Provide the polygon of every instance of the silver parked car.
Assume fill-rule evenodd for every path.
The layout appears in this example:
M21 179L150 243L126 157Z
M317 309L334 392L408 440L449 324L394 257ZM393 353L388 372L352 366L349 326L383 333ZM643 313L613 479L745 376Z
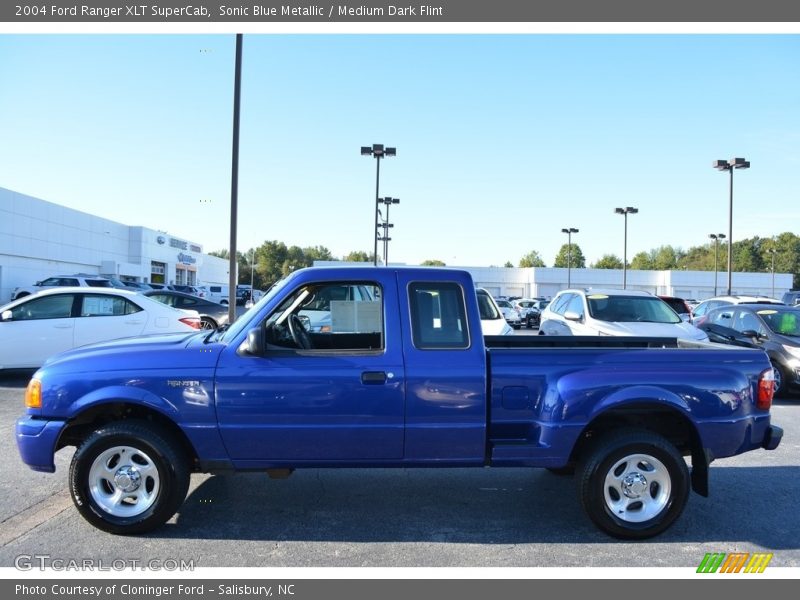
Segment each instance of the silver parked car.
M673 309L661 299L646 292L629 290L572 289L561 291L543 312L539 331L540 335L625 336L662 337L685 339L696 341L708 341L708 336L702 331L690 324L683 321Z

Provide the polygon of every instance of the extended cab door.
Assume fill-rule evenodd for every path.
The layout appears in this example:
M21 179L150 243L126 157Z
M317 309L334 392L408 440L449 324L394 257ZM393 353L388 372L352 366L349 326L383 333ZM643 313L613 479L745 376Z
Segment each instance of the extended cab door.
M328 461L397 461L403 457L405 378L394 272L388 271L376 277L357 278L299 282L283 296L283 300L256 322L267 347L261 356L253 356L239 348L229 347L221 356L217 372L217 411L221 434L230 457L243 468L287 464L319 464ZM300 314L311 306L331 313L330 328L322 333L309 331L309 318ZM331 292L343 286L366 286L375 292L367 298L339 297Z
M487 393L487 378L486 357L475 290L471 279L465 272L430 270L398 271L398 292L402 302L401 320L403 324L406 366L406 433L405 456L407 461L416 463L463 464L482 464L486 451Z

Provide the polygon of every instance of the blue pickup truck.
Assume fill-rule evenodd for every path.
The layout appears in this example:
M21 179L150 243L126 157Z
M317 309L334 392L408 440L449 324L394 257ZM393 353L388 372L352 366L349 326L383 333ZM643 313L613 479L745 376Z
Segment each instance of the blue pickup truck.
M27 413L16 423L16 438L23 461L36 471L54 472L54 452L75 445L68 482L76 508L94 526L115 534L142 533L162 525L182 507L192 472L265 471L274 477L285 477L297 468L352 467L539 467L576 474L579 499L590 519L608 535L626 539L648 538L668 529L684 509L690 489L707 496L710 461L780 444L782 430L770 423L774 373L766 355L760 350L721 348L667 339L483 336L474 285L469 273L453 269L337 267L298 270L274 286L252 309L225 330L122 340L76 349L54 357L35 373L26 391ZM326 330L310 331L303 310L324 300L331 319ZM360 301L340 291L361 285L371 292Z

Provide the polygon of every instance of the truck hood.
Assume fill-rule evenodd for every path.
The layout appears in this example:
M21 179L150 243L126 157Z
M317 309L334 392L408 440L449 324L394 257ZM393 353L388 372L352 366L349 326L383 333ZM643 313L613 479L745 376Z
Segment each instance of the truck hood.
M654 337L667 337L699 341L707 341L708 337L705 333L692 325L684 322L678 324L662 323L632 322L604 322L598 326L598 330L608 335Z
M99 372L112 370L151 369L215 366L219 352L225 346L217 343L205 345L204 340L209 331L193 333L160 334L127 338L87 345L55 355L46 361L41 370L57 370L61 372Z

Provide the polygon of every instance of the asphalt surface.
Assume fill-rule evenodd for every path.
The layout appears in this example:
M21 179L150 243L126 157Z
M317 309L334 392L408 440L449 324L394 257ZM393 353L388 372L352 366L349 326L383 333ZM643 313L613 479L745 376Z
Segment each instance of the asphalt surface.
M271 480L263 474L193 475L189 496L180 511L164 528L144 536L116 537L94 529L77 514L67 493L67 476L72 447L57 453L55 474L34 473L21 463L14 444L14 420L23 412L22 399L27 377L0 376L0 452L4 458L0 474L0 567L13 567L17 556L45 553L56 559L193 560L196 566L327 567L533 567L537 566L654 567L696 567L707 552L774 552L771 566L800 566L800 521L797 517L797 500L800 496L800 397L776 400L772 420L786 430L781 446L773 452L756 451L712 464L710 499L691 494L685 513L671 529L654 540L634 543L616 541L599 532L580 509L574 480L537 469L359 469L300 470L287 480Z

